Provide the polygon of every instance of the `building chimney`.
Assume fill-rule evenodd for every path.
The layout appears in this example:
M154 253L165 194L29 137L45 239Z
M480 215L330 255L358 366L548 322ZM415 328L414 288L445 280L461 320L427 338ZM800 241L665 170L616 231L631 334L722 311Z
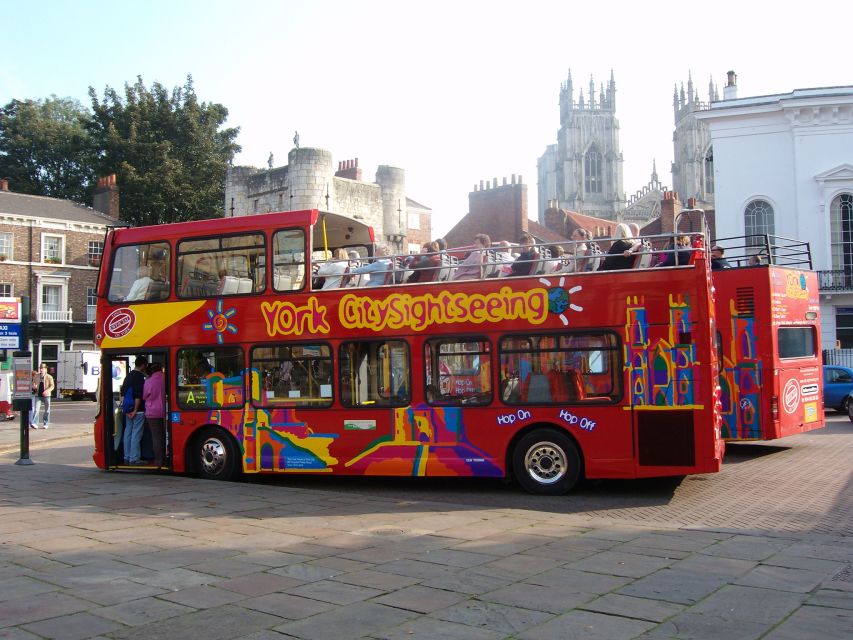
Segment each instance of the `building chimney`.
M362 171L359 165L358 157L354 159L339 162L338 170L335 174L335 176L357 181L362 181Z
M9 190L9 180L7 179L0 179L0 191L8 192Z
M735 71L727 71L727 83L724 88L724 100L733 100L737 98L737 84L736 86L737 78Z
M116 173L111 175L99 178L95 189L93 192L93 208L98 211L117 221L120 219L119 200L119 191L116 182Z
M682 209L682 204L678 199L677 193L673 191L667 191L662 194L660 213L660 234L670 234L674 232L675 228L675 219Z

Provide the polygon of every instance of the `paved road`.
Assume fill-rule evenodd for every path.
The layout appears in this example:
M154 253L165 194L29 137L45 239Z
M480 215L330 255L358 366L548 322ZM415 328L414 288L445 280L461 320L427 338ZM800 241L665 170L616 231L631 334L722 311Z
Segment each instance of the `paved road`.
M534 498L501 483L293 477L255 480L248 483L211 483L190 478L132 473L102 473L91 466L89 441L63 434L58 413L47 441L33 443L31 467L14 466L14 451L0 457L0 637L111 638L172 638L203 634L211 638L537 638L830 638L853 637L853 490L853 423L834 415L827 429L769 444L730 446L722 473L671 480L590 483L564 498Z

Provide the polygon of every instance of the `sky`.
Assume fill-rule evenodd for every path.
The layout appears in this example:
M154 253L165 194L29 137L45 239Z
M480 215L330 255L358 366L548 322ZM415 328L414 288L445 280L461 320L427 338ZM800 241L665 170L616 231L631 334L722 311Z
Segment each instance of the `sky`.
M147 85L181 86L191 73L199 100L222 103L230 111L226 126L240 126L238 164L265 167L271 152L276 166L285 165L297 130L301 146L330 150L335 162L357 158L365 180L373 181L378 164L405 169L407 196L433 210L433 236L442 236L467 212L469 192L482 181L520 176L528 187L528 211L534 220L538 209L536 163L549 144L557 143L560 86L571 69L575 90L587 93L591 74L597 87L614 75L623 164L623 187L628 197L649 182L654 160L661 183L672 185L673 89L691 78L705 102L711 77L722 92L729 69L738 73L738 97L785 93L795 89L853 84L853 71L845 27L853 17L853 2L829 0L817 12L777 2L692 2L445 1L417 2L368 0L258 1L185 0L126 2L0 0L4 33L0 43L0 106L13 100L70 97L89 107L88 87L121 89L140 75Z

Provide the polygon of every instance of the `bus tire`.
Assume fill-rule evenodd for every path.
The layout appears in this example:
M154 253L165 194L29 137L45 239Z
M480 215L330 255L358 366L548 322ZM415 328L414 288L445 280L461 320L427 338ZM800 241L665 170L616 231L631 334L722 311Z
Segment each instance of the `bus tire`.
M522 436L516 444L513 453L513 472L520 485L529 493L543 495L561 495L569 492L577 483L581 475L581 457L577 446L570 437L554 429L536 429Z
M193 454L194 458L193 467L201 478L213 480L230 480L237 476L239 460L238 447L230 434L217 427L207 427L201 431L194 440Z

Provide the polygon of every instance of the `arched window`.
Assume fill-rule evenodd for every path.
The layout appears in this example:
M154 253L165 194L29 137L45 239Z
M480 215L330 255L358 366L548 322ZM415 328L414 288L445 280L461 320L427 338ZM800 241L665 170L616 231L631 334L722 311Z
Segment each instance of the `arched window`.
M603 188L602 179L602 158L600 153L593 147L586 154L584 160L584 181L586 193L601 193Z
M765 240L764 235L775 235L774 210L768 202L758 199L750 202L745 209L745 233L748 245L765 245Z
M707 153L705 154L703 166L703 189L706 196L714 194L714 181L713 148L709 146Z
M853 273L853 194L845 193L837 196L832 201L830 210L831 222L831 236L832 268L836 270L844 270L846 274Z

